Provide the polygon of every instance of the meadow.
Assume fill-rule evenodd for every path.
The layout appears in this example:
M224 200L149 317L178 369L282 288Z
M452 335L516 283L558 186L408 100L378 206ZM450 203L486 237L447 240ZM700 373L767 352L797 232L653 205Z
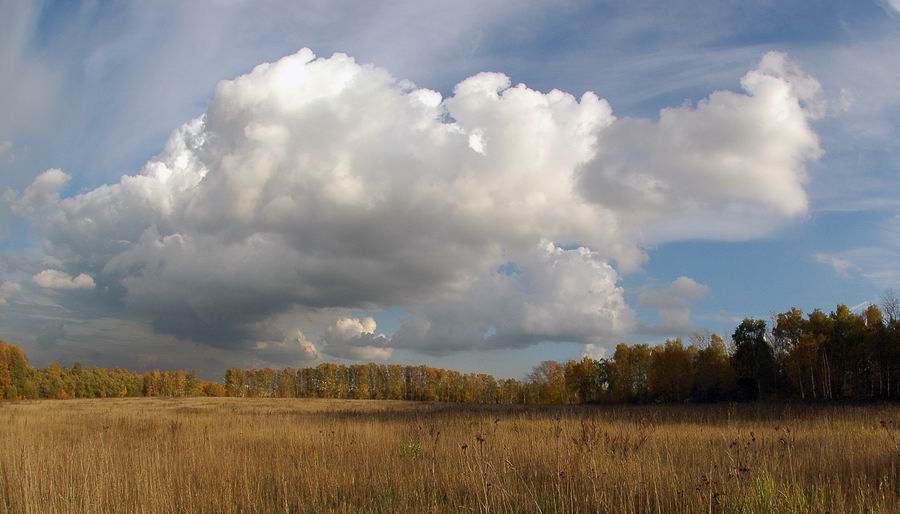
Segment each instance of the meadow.
M663 512L667 513L736 512L900 512L900 406L857 405L747 404L609 406L497 406L395 401L252 398L126 398L89 400L0 402L0 514L105 513L443 512Z

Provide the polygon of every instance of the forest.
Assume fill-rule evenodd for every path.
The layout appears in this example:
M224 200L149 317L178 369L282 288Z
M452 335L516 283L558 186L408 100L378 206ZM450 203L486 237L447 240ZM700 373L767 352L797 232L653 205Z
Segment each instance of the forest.
M524 380L496 378L487 374L467 373L431 367L373 363L348 365L328 363L306 368L227 369L222 383L198 379L194 372L181 370L137 372L124 369L52 365L41 369L30 367L26 356L17 346L0 341L0 396L4 399L211 396L405 400L489 404L661 403L780 400L821 401L850 400L900 400L900 310L893 294L885 296L882 307L870 305L859 314L840 304L830 314L817 309L806 315L797 307L773 316L771 326L761 319L743 319L728 340L716 334L695 334L688 344L677 338L656 346L618 344L610 358L541 362Z

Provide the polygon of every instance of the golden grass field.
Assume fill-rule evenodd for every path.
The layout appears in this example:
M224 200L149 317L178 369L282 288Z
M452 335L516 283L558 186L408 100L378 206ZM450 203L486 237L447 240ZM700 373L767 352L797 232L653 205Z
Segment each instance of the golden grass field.
M0 513L264 513L287 512L754 512L900 512L900 406L852 406L824 407L789 405L503 407L376 401L214 398L150 399L139 398L0 403Z

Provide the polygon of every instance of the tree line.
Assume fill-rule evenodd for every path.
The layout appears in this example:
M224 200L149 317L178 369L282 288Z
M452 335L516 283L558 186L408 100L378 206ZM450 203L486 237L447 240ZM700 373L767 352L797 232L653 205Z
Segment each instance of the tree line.
M469 403L523 404L701 402L794 399L807 401L900 399L900 307L891 293L885 297L882 308L871 304L859 315L842 304L829 314L819 309L807 314L796 308L773 316L770 327L764 320L748 318L741 322L728 341L715 334L696 334L687 346L681 339L671 339L658 346L619 344L609 358L541 362L524 380L499 379L487 374L461 372L431 367L373 363L349 365L326 363L306 368L227 369L223 382L202 381L190 370L137 372L124 369L65 367L55 363L44 369L31 368L24 353L17 346L0 342L0 397L8 399L33 398L91 398L141 396L210 396L409 400Z
M830 314L818 309L806 315L798 308L774 315L769 329L765 320L747 318L740 323L727 342L717 334L695 335L687 346L678 338L657 346L619 344L609 359L585 359L560 363L547 360L534 369L524 387L534 389L527 397L539 403L569 403L602 402L614 403L747 401L781 399L795 399L807 401L840 400L900 400L900 305L893 293L885 294L882 308L871 304L858 315L845 305L839 305Z
M43 370L29 366L26 356L19 347L0 341L0 399L38 399L105 398L151 396L179 397L184 396L225 396L225 390L223 384L197 379L195 372L182 370L139 372L123 369L111 369L95 367L82 367L77 361L72 367L65 367L55 362Z

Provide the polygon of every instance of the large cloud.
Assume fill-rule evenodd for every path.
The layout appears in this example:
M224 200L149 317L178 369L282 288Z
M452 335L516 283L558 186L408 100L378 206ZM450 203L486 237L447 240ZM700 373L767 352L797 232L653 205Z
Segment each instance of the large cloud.
M259 334L267 320L295 311L333 312L399 306L410 313L397 334L371 345L356 340L375 331L364 326L350 339L325 331L323 343L335 355L357 358L385 357L389 354L361 354L359 348L409 347L433 353L490 346L521 346L544 340L595 342L622 335L634 323L613 267L631 271L644 259L642 245L686 237L741 237L761 233L806 212L804 164L821 152L808 120L816 116L816 84L780 54L769 54L741 81L747 93L717 92L697 106L663 110L659 122L615 118L607 102L588 92L579 98L560 91L537 92L492 72L462 80L447 99L341 54L320 60L306 49L219 85L205 115L174 131L164 151L136 175L76 196L57 198L66 178L55 170L44 175L18 200L19 212L30 216L44 236L46 252L71 275L93 274L99 294L151 317L156 330L220 346L260 349L260 341L290 341Z

